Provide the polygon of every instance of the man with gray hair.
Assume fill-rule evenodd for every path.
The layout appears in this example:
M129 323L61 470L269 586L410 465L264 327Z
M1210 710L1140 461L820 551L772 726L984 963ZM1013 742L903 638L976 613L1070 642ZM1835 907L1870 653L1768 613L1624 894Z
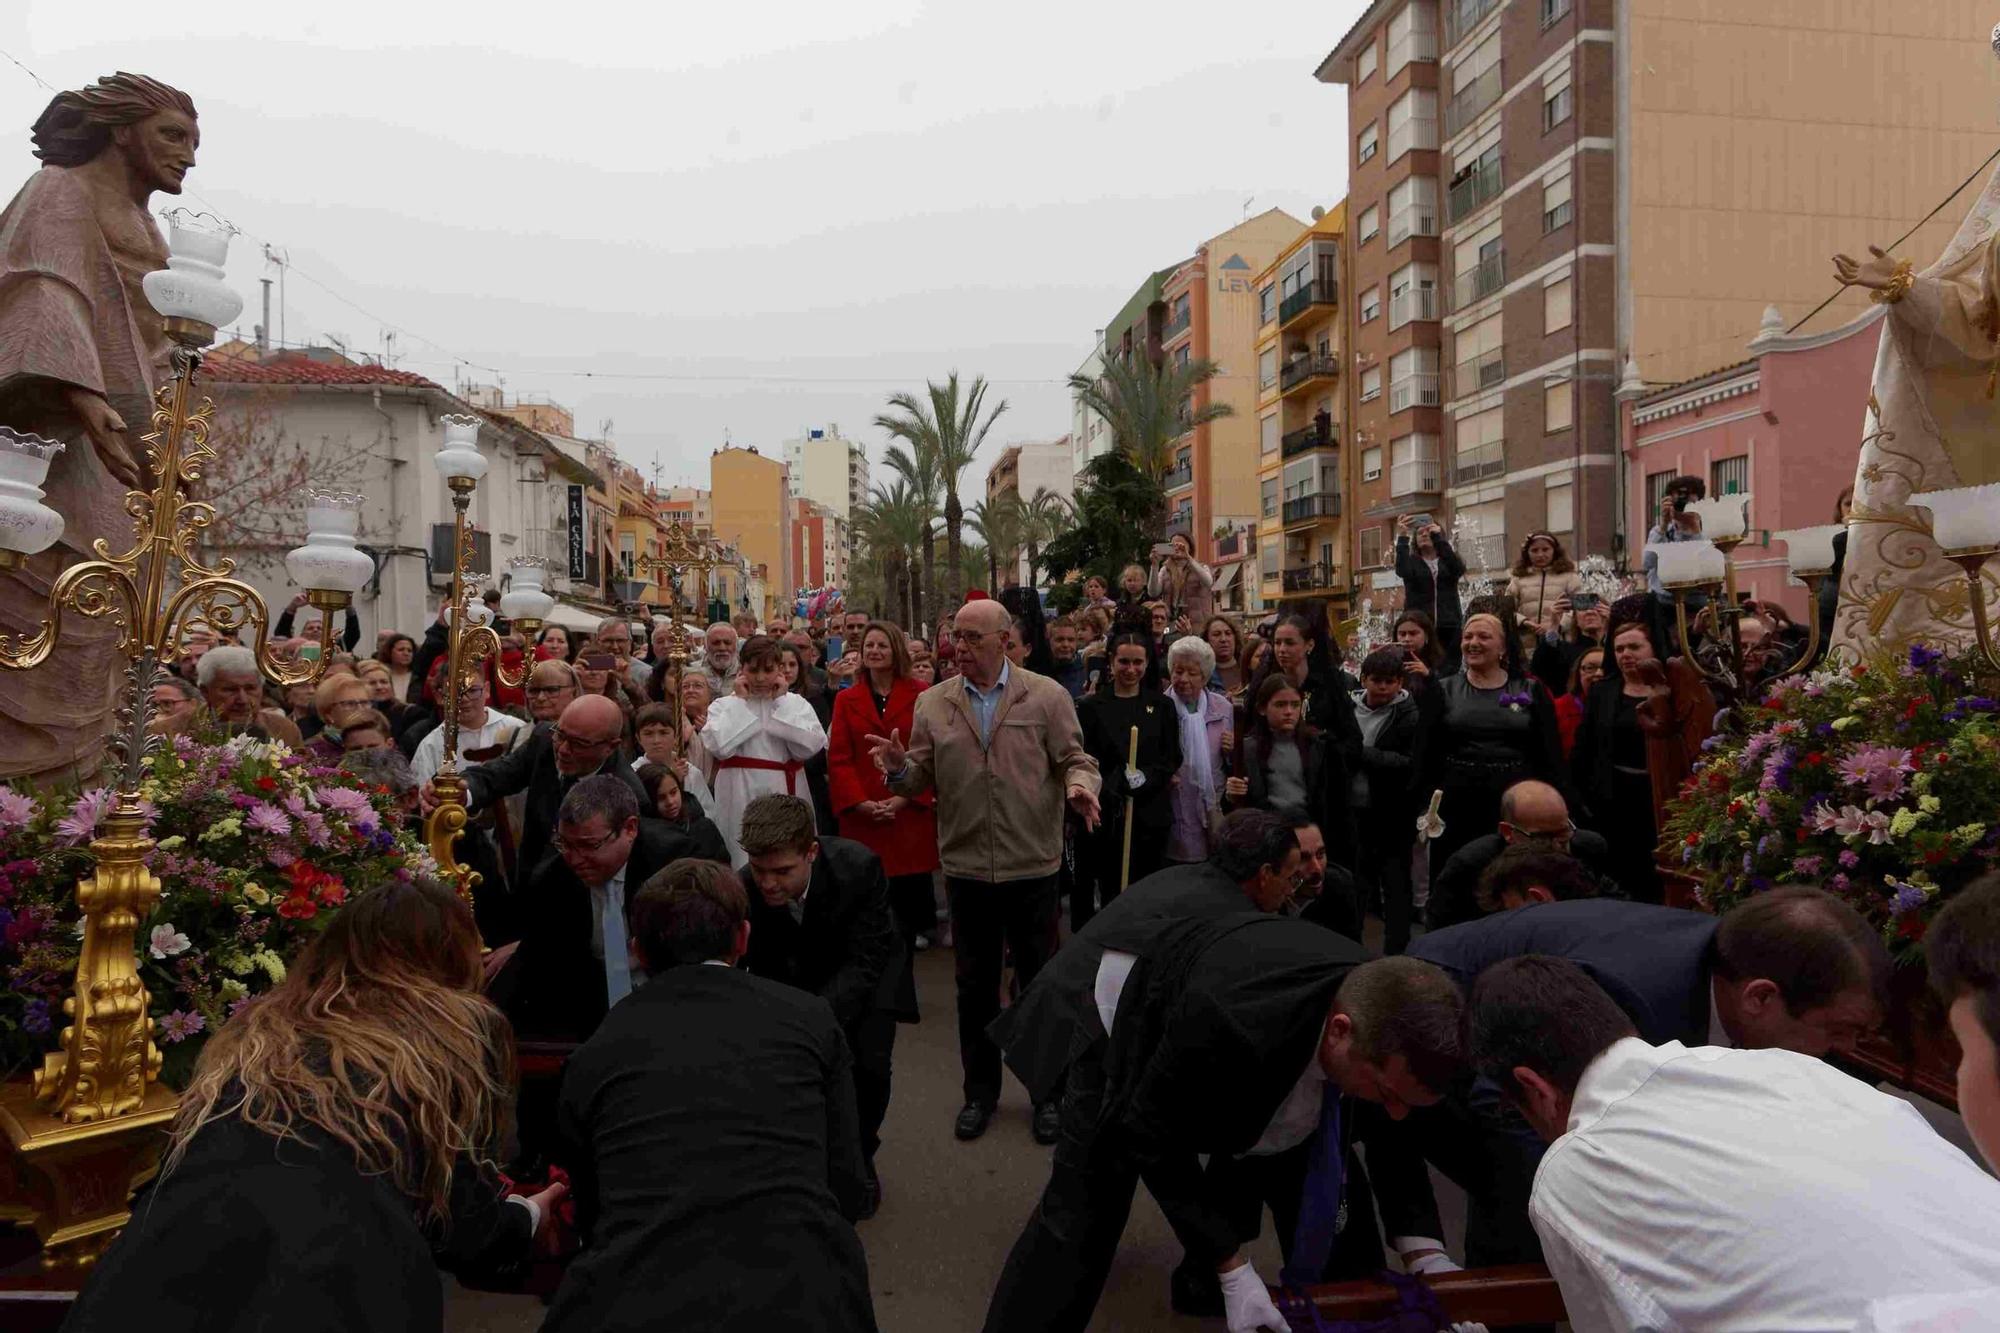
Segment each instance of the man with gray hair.
M714 698L727 698L733 694L738 665L738 633L730 623L717 621L706 630L702 659L687 669L689 674L699 674L707 680Z
M213 715L234 734L247 733L261 735L298 749L305 743L297 725L277 709L264 707L264 681L254 652L248 648L230 645L213 648L201 657L196 681Z
M613 674L635 689L643 691L652 670L644 661L633 656L634 639L632 625L621 615L601 619L593 641L598 651L614 656Z

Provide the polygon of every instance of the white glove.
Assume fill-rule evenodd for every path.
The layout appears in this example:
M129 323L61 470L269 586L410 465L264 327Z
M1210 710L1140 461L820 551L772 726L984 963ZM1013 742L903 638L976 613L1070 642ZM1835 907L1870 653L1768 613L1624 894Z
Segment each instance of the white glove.
M1145 785L1145 776L1141 771L1135 768L1128 768L1125 772L1125 779L1128 790L1137 791Z
M1459 1322L1451 1325L1448 1333L1490 1333L1487 1325L1479 1322Z
M1227 1326L1231 1333L1257 1333L1261 1330L1269 1330L1273 1333L1288 1333L1289 1323L1272 1302L1266 1285L1257 1275L1252 1264L1247 1262L1218 1276L1224 1301Z
M1462 1271L1461 1266L1455 1263L1444 1252L1433 1252L1405 1262L1408 1273L1428 1275L1451 1272Z

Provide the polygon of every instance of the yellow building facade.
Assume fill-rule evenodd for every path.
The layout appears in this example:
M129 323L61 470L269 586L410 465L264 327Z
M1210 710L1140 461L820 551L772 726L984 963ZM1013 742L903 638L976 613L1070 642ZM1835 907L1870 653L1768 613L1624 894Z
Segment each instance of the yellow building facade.
M787 468L780 460L760 454L756 449L728 446L711 454L710 501L716 539L735 545L751 568L765 569L762 594L751 609L767 622L782 604L788 615L795 587L791 569L791 503Z

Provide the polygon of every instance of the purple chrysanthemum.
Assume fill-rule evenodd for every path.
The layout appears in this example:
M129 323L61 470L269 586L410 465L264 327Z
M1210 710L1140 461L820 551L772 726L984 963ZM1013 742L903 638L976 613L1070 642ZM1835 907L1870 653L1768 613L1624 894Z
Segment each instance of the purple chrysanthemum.
M0 834L24 827L34 819L40 808L33 797L0 785Z
M205 1019L198 1012L175 1010L158 1020L158 1028L161 1038L168 1043L177 1043L197 1034L206 1028Z
M1824 858L1818 855L1806 855L1795 858L1792 869L1794 873L1803 878L1817 878L1824 870Z
M246 824L250 829L276 837L288 837L292 830L291 820L284 812L269 804L257 803L250 810L246 818Z
M95 788L79 796L67 815L57 821L55 828L58 844L66 846L73 846L90 840L95 834L99 823L112 806L113 796L106 788Z
M1922 909L1927 900L1923 890L1919 887L1913 884L1889 880L1895 891L1889 908L1893 914L1900 917Z

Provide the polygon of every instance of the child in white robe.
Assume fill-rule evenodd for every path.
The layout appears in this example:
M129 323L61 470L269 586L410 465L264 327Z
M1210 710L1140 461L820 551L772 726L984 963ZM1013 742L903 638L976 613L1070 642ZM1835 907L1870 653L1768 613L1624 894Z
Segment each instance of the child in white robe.
M700 737L708 757L714 801L710 812L729 849L733 867L740 871L748 861L739 844L742 813L752 799L765 794L784 792L811 800L803 769L805 760L824 749L828 739L813 709L803 697L788 691L779 662L778 641L759 634L742 645L736 693L713 701Z

